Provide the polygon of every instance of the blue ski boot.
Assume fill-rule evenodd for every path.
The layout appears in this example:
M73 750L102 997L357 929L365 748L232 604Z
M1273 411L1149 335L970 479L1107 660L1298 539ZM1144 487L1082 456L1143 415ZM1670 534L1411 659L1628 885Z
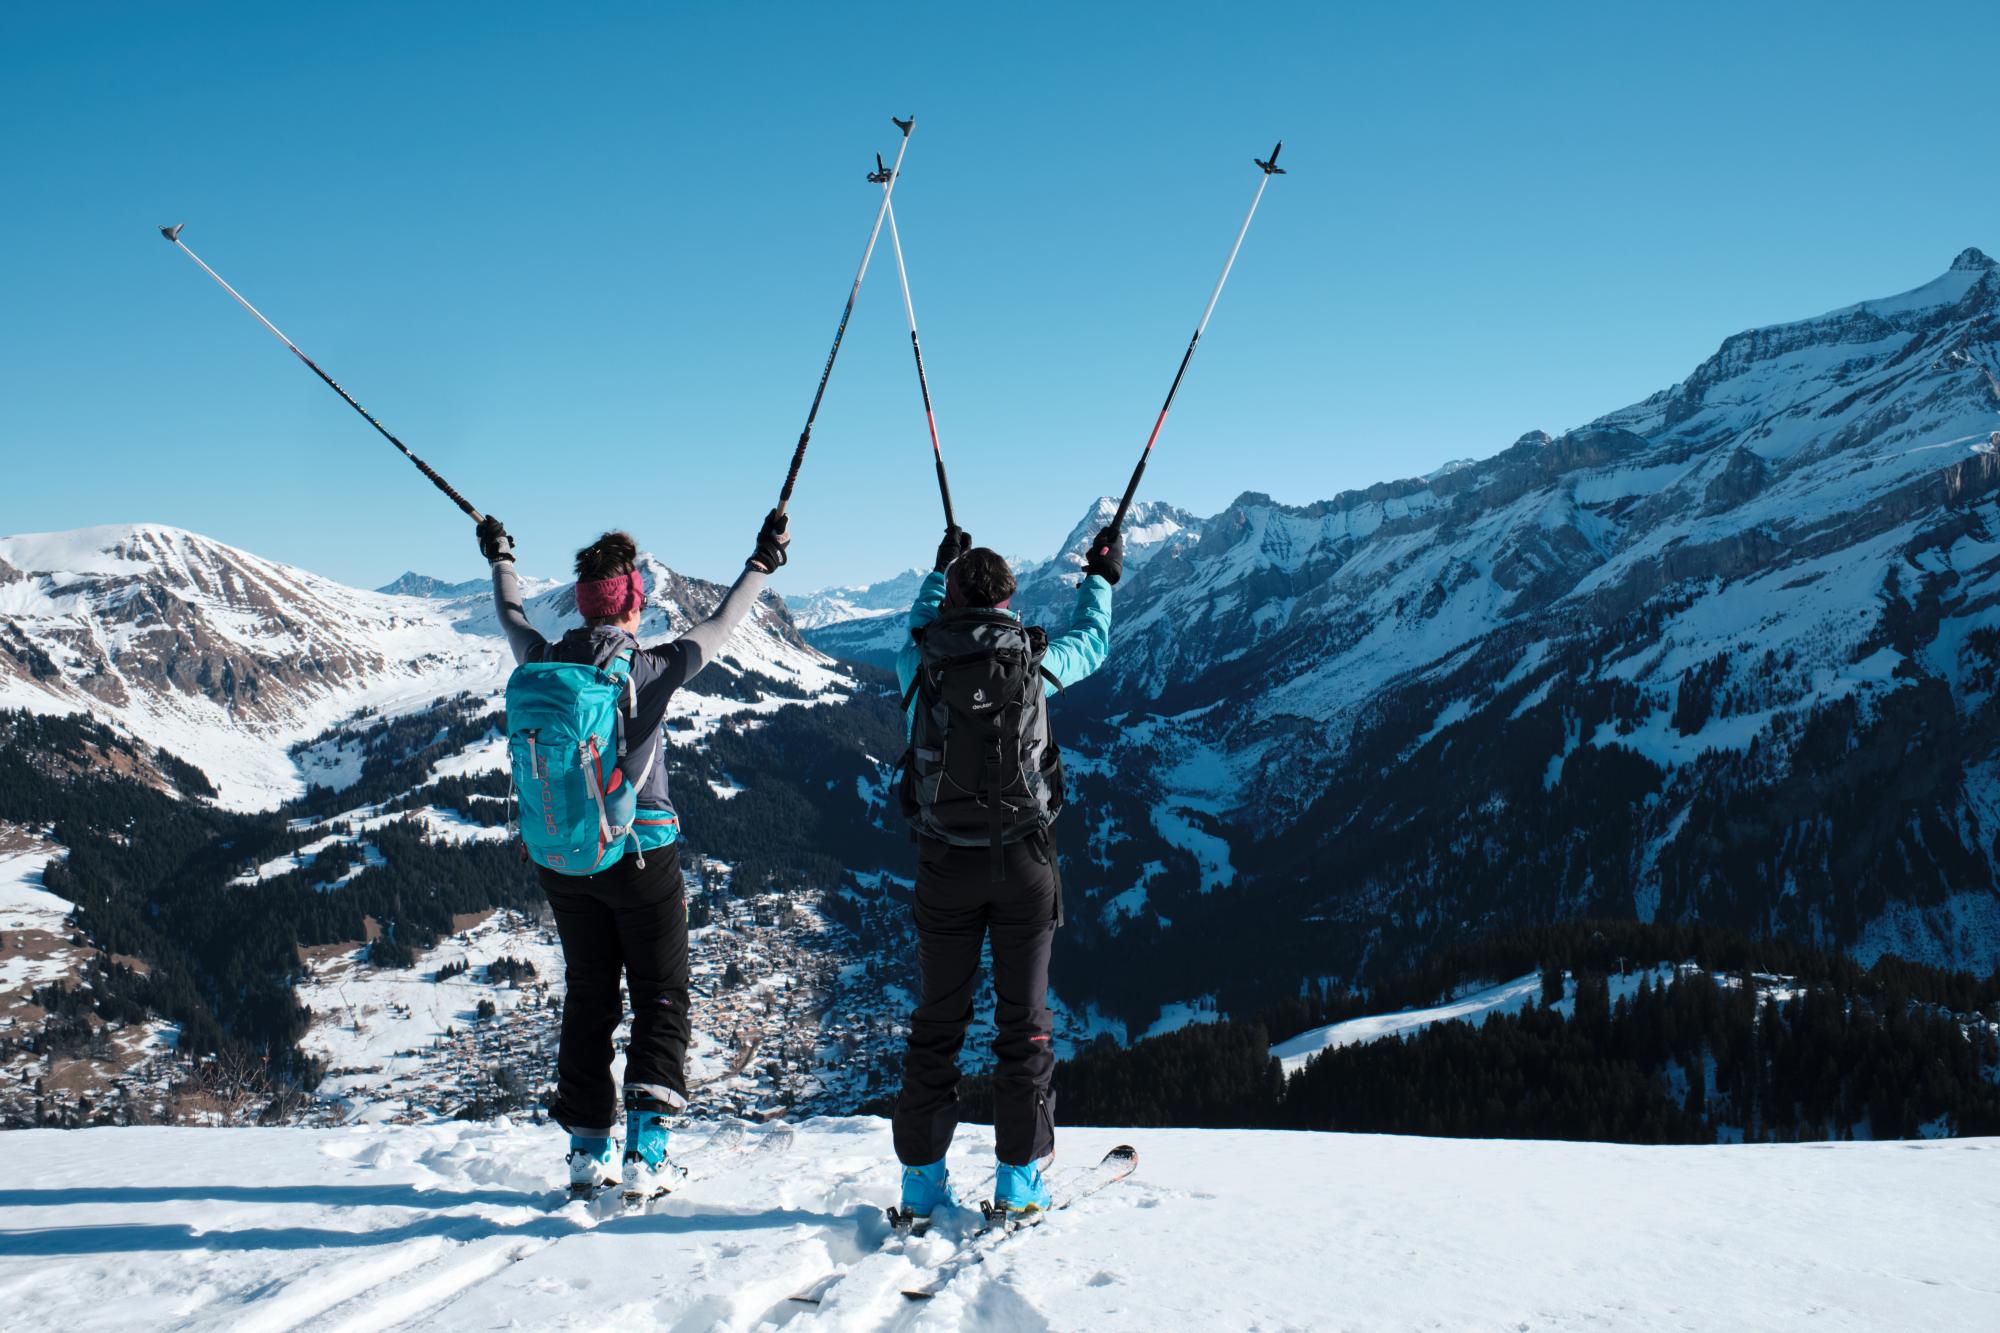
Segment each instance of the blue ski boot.
M1009 1227L1041 1220L1040 1216L1052 1207L1052 1199L1039 1165L1034 1163L1022 1166L996 1162L995 1192L992 1215L997 1218L1003 1217Z
M957 1201L949 1181L949 1173L944 1160L940 1160L927 1166L903 1166L901 1207L889 1209L889 1221L896 1231L920 1235L928 1229L933 1214L939 1207L957 1207Z
M654 1111L629 1110L627 1114L626 1146L623 1158L623 1198L627 1204L636 1204L666 1194L679 1177L667 1157L669 1130L663 1115Z
M612 1140L607 1136L583 1136L571 1134L566 1158L569 1168L569 1190L574 1195L587 1195L616 1182L618 1177L613 1168L614 1161Z

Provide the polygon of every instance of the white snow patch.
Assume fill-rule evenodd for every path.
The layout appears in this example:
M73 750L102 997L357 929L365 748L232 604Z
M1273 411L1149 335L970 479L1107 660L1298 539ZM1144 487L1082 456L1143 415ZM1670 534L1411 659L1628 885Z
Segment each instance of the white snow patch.
M1061 1129L1058 1175L1124 1141L1140 1147L1139 1172L957 1274L934 1301L914 1305L900 1294L951 1253L971 1214L941 1218L934 1238L899 1244L881 1214L898 1189L889 1129L881 1119L819 1119L799 1125L789 1153L758 1151L785 1130L754 1125L741 1165L639 1215L556 1206L565 1140L559 1128L502 1122L310 1130L149 1128L21 1131L8 1135L7 1190L0 1198L0 1289L13 1293L14 1324L53 1329L156 1327L627 1327L743 1333L787 1323L795 1329L1152 1332L1172 1329L1752 1329L1989 1328L1999 1298L1989 1228L1967 1222L2000 1212L2000 1140L1681 1148L1178 1129ZM963 1126L949 1158L954 1176L976 1183L993 1160L990 1130ZM787 1298L828 1275L838 1277L814 1307ZM698 1143L715 1125L696 1121L676 1141Z
M1532 973L1501 984L1476 991L1449 1004L1349 1020L1308 1031L1271 1047L1271 1051L1288 1074L1302 1068L1311 1057L1324 1050L1374 1041L1393 1036L1402 1036L1437 1023L1458 1020L1480 1025L1495 1013L1517 1013L1537 1002L1542 984L1539 974Z
M1213 995L1203 995L1190 1002L1174 1002L1162 1006L1159 1017L1141 1034L1141 1039L1155 1037L1176 1031L1193 1023L1210 1024L1219 1021L1221 1017Z

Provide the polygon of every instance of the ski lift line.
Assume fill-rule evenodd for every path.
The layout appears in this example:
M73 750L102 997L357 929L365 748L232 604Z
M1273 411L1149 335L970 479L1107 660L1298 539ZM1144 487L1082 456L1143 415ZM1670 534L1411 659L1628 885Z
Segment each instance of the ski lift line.
M1275 165L1282 147L1282 139L1274 147L1268 159L1252 159L1261 172L1259 184L1195 331L1179 365L1162 406L1110 526L1113 531L1120 529L1132 503L1152 450L1165 422L1188 366L1215 308L1265 190L1272 176L1287 173Z
M930 396L910 290L895 215L891 206L886 214L907 317L922 401L934 454L934 461L948 530L956 529L955 517Z
M164 238L185 254L280 341L308 368L331 388L379 433L416 466L419 471L476 523L485 517L467 501L443 478L403 443L323 370L267 318L181 240L182 223L158 228Z
M845 305L803 429L796 445L780 495L776 512L785 513L807 450L812 430L859 292L879 237L915 121L913 116L906 121L892 117L892 121L902 134L893 166L883 167L877 154L877 171L868 178L883 185L883 196L858 270Z

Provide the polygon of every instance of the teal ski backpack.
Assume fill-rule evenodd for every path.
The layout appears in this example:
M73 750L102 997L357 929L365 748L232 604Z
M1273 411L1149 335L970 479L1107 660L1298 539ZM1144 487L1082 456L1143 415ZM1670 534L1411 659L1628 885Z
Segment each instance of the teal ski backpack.
M643 849L634 826L637 794L651 768L629 778L623 772L627 719L636 713L636 690L631 677L632 653L627 649L602 668L580 663L542 662L519 666L506 686L505 715L513 784L519 805L518 826L527 854L536 864L566 875L584 876L607 870L624 855L628 841L644 869Z

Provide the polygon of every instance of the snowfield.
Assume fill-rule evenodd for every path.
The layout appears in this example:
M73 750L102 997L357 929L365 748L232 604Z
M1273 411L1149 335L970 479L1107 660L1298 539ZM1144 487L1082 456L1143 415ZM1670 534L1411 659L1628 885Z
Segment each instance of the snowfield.
M1271 1055L1279 1060L1287 1075L1297 1071L1320 1051L1406 1035L1440 1022L1465 1021L1476 1027L1496 1013L1513 1014L1538 1002L1541 989L1540 974L1531 974L1478 991L1444 1005L1352 1019L1307 1031L1271 1047Z
M879 1211L896 1189L885 1122L808 1120L785 1155L758 1150L788 1131L756 1126L736 1167L639 1214L555 1199L563 1140L555 1128L497 1124L250 1130L112 1129L14 1132L0 1161L0 1323L10 1329L312 1329L453 1328L953 1330L1654 1329L1991 1329L2000 1299L1993 1244L2000 1210L2000 1141L1674 1148L1217 1131L1065 1129L1064 1158L1082 1164L1122 1140L1141 1147L1139 1173L964 1268L927 1304L901 1296L952 1250L947 1238L895 1241ZM968 1126L952 1161L968 1186L983 1180L989 1133ZM789 1299L820 1278L839 1274L817 1306Z

